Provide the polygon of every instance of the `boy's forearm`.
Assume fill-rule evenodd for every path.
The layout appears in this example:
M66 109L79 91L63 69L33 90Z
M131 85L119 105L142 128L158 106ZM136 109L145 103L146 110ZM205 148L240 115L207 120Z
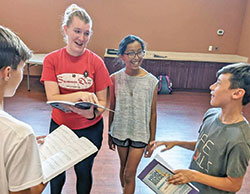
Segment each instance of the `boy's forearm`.
M190 150L194 150L195 149L196 141L191 141L193 142L189 141L191 142L183 141L175 141L175 145L185 148Z
M46 187L47 183L46 184L40 183L39 185L32 187L31 188L20 191L14 192L9 192L9 194L41 194L45 187Z
M31 194L38 194L42 193L42 192L45 188L47 184L47 183L44 184L42 183L38 185L31 188Z
M243 181L243 177L236 178L228 177L217 177L205 174L198 171L193 171L194 174L193 179L192 181L200 183L220 190L232 192L236 192L240 190Z

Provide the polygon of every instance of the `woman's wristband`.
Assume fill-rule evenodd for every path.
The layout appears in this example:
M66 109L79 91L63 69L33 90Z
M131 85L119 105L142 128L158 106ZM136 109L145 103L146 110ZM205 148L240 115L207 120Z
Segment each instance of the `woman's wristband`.
M96 114L94 109L93 112L93 117L91 118L87 118L87 120L94 120L96 118Z

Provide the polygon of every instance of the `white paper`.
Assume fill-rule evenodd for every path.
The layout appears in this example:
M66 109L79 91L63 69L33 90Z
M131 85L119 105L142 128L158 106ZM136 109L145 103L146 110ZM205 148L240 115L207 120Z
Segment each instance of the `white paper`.
M159 154L155 154L157 155L153 158L155 159L165 166L167 168L171 170L172 171L174 171L173 167L169 164L168 165L167 161L165 161Z
M47 182L59 174L70 168L76 164L89 156L94 153L98 150L94 144L84 137L79 138L72 130L65 126L62 125L48 135L45 139L44 144L39 146L40 157L42 162L42 166L44 178L44 183Z
M173 174L173 169L161 156L157 154L153 160L146 166L138 176L138 178L144 182L148 187L158 194L196 194L200 191L196 188L191 184L174 185L168 183L168 178L172 176L174 173Z

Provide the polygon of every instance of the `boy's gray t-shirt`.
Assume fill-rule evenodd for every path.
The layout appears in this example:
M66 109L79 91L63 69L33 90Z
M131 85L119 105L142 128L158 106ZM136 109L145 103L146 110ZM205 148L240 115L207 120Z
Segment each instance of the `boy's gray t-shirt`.
M212 108L207 111L204 117L202 126L199 131L199 135L196 146L195 152L193 156L193 159L190 165L190 169L196 170L206 174L218 177L224 177L228 176L233 177L240 177L244 176L247 168L250 155L250 128L249 124L246 120L233 124L224 124L219 120L220 108ZM219 190L199 183L194 183L200 190L202 194L233 193Z
M150 130L151 110L152 102L155 88L158 83L158 79L150 73L148 73L142 77L130 76L125 73L125 68L113 74L115 77L115 95L116 99L114 119L111 125L111 136L121 140L124 140L128 138L135 141L143 142L147 144L149 140L150 136Z

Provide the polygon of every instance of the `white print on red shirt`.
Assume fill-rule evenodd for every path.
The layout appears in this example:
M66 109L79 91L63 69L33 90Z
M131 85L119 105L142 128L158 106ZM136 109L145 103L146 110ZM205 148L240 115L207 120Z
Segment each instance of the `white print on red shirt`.
M77 90L82 89L86 89L90 88L93 84L93 79L88 76L86 78L85 76L81 74L71 73L65 73L57 75L57 78L59 87L66 89L75 89Z

